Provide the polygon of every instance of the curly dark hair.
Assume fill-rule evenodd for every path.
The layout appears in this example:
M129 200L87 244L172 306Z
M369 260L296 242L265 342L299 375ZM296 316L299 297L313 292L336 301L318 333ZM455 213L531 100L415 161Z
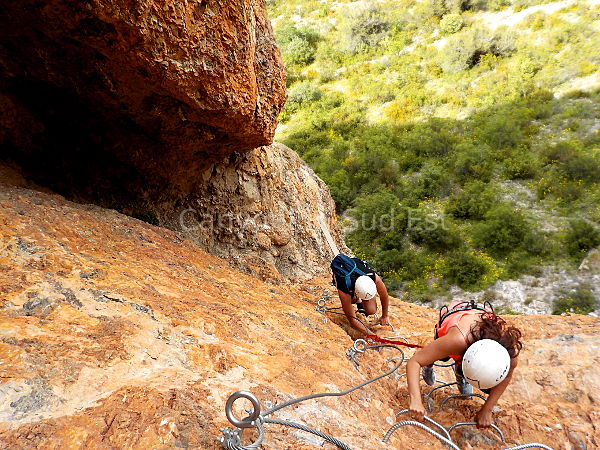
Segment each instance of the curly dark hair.
M520 352L523 346L521 340L522 334L520 330L513 326L509 326L506 321L494 313L486 313L481 316L481 321L474 324L470 331L472 338L471 343L484 339L491 339L496 341L506 348L511 358L515 358Z

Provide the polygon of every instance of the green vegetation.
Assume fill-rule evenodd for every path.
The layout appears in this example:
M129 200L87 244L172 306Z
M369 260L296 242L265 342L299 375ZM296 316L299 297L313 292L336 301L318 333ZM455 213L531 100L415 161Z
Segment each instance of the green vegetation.
M573 292L564 293L561 297L554 302L553 314L571 313L582 314L590 313L596 309L596 302L591 290L591 286L587 284L582 284L576 288Z
M269 0L270 15L287 65L289 97L276 138L297 151L330 187L339 212L348 227L347 242L357 254L370 260L393 290L403 290L412 301L423 301L445 293L453 283L469 290L485 289L498 280L538 272L541 264L575 268L590 248L600 246L600 93L597 84L600 61L599 6L581 0L550 14L534 9L510 26L489 15L510 8L515 12L548 2L541 0L446 0L365 2L301 0Z

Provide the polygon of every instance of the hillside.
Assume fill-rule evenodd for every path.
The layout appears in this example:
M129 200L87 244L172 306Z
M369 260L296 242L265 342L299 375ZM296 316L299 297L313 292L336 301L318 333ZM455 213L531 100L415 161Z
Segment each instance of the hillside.
M227 262L209 255L175 233L100 207L73 203L52 193L43 193L9 184L4 174L0 188L0 378L0 447L13 449L52 448L189 448L218 449L219 428L229 426L224 410L228 395L243 388L255 394L263 406L314 393L342 391L390 369L385 359L399 354L391 349L359 356L358 370L344 355L353 342L343 328L314 309L327 281L315 280L308 285L269 284L230 268ZM558 449L596 448L600 443L598 430L600 379L597 368L600 321L590 317L525 316L507 319L523 329L526 344L514 381L499 403L495 417L508 442L502 446L492 432L482 434L471 428L458 429L451 434L461 448L503 448L513 443L542 442ZM408 404L403 364L397 374L342 397L307 401L277 412L271 417L300 422L336 437L355 449L404 448L442 448L436 439L415 428L403 428L394 433L387 447L380 440L394 421L393 415ZM397 332L416 344L429 341L436 311L393 299L390 313ZM322 446L321 438L286 427L266 423L263 449L308 449ZM430 415L445 426L471 419L479 400L467 401L452 401L452 405ZM435 394L436 406L453 390ZM251 443L256 436L248 431L244 443ZM444 368L439 378L450 379Z
M328 184L345 223L348 245L357 253L369 259L384 274L387 284L406 299L434 305L470 291L503 304L506 311L533 313L590 312L599 309L598 275L577 272L588 252L600 244L600 53L600 6L596 0L541 2L533 0L463 1L444 0L355 2L345 1L268 1L275 33L287 66L289 96L276 137L297 151Z

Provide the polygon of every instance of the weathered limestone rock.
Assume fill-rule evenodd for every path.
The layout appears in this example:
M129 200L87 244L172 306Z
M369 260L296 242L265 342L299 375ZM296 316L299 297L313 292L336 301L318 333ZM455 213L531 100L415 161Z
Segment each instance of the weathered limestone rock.
M177 234L99 207L72 203L57 196L0 183L0 448L218 448L219 427L229 426L223 411L229 394L240 389L250 390L263 402L280 402L307 394L345 390L389 369L390 349L363 355L359 370L344 355L352 342L342 327L313 309L328 279L315 279L300 290L289 284L272 285L230 268L225 261L205 253ZM598 342L600 320L586 316L507 316L524 331L525 346L513 382L497 406L495 418L510 444L537 441L565 450L583 442L589 448L599 447L600 389ZM380 439L393 422L394 413L408 406L405 379L394 376L342 397L318 399L280 410L274 417L301 422L337 437L355 449L401 448L405 449L444 448L434 438L415 428L398 429L386 447ZM421 345L430 340L436 311L392 299L391 318L397 334ZM263 449L308 449L322 446L321 439L290 428L267 424ZM471 420L480 402L451 400L443 410L433 409L432 418L445 425ZM451 435L464 448L506 448L488 432L484 438L474 429L458 429ZM452 380L449 369L439 370L439 379ZM435 394L436 406L452 389ZM384 337L390 329L378 329Z
M70 197L133 210L143 201L190 191L199 172L212 161L222 159L234 151L246 151L272 142L278 115L285 101L285 71L262 0L193 1L147 0L132 2L122 0L52 1L6 0L0 6L0 158L13 158L38 182Z
M159 218L161 224L171 229L184 232L184 236L204 249L254 273L272 279L284 277L290 279L306 279L322 272L333 256L316 219L322 216L339 248L346 249L336 223L335 206L327 186L292 150L281 144L276 143L271 146L259 148L244 154L235 154L226 160L208 168L199 175L204 182L178 206L171 203L163 204ZM257 270L256 264L265 270Z

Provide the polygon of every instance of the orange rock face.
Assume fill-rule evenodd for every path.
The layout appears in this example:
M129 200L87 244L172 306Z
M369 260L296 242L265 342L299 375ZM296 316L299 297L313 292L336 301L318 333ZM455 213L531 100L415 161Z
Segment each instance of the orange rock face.
M127 201L147 199L191 190L199 170L235 151L246 151L272 142L278 115L285 101L285 73L263 1L239 0L220 1L202 0L191 2L150 0L134 2L119 0L76 2L61 0L42 2L9 0L2 3L0 18L2 33L0 37L0 139L5 157L13 158L40 183L70 196L106 204L123 206Z
M243 154L236 154L224 161L214 164L201 173L199 178L204 182L176 206L168 202L160 206L159 222L164 226L180 232L188 239L210 253L221 257L259 277L275 281L281 279L306 279L322 273L328 266L333 255L319 225L318 218L322 218L340 251L347 250L337 224L335 206L328 187L300 158L294 151L279 143L270 146L262 147Z
M266 402L276 403L317 392L341 392L389 369L387 358L400 354L394 350L367 351L356 369L344 354L352 344L344 319L318 313L314 307L327 281L316 279L302 286L266 283L230 268L225 261L209 255L172 232L95 206L74 204L59 197L1 183L0 188L0 448L219 448L220 427L229 427L223 410L228 396L241 388L253 392L266 408ZM594 317L507 316L525 332L525 347L513 381L493 414L509 443L542 442L556 449L595 448L600 444L598 428L600 380L597 348L600 325ZM311 400L276 412L272 417L300 422L341 439L353 449L401 448L406 449L443 448L439 441L416 428L400 428L385 446L380 440L395 420L394 414L407 406L406 381L397 374L342 397ZM430 339L436 311L392 299L391 318L397 334L421 345ZM320 437L279 425L265 424L264 449L306 449L323 446ZM439 407L444 396L455 392L448 387L435 395L435 407L430 416L445 426L471 419L481 401L449 401L442 411ZM491 433L466 428L453 431L452 436L461 448L505 448ZM256 433L244 432L244 443L253 443ZM439 371L440 379L451 380L448 368ZM243 416L242 405L235 404L236 415ZM380 334L389 336L390 330L378 329Z

